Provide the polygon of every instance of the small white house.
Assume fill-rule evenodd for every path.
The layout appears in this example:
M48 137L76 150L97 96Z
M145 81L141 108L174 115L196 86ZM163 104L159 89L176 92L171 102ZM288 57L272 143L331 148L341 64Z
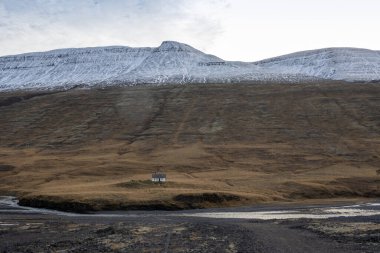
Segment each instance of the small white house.
M152 179L151 177L152 182L157 182L161 183L162 182L166 182L166 174L162 172L155 172L153 173L152 174Z

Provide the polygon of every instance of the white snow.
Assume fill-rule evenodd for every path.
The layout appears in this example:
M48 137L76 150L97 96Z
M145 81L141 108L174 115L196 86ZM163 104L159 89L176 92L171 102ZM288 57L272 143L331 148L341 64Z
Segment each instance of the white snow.
M135 48L119 46L90 48L66 49L60 49L51 51L0 57L0 90L69 88L78 85L92 86L97 85L128 85L178 83L202 83L215 82L226 83L264 81L289 82L290 83L321 79L355 81L365 81L380 80L380 52L363 49L347 48L333 48L301 52L252 63L225 61L215 56L206 54L185 44L172 41L166 41L156 48Z
M303 74L325 79L352 81L365 81L380 80L380 51L374 51L365 49L351 48L328 48L323 49L300 52L278 57L265 60L255 63L271 72L293 74Z

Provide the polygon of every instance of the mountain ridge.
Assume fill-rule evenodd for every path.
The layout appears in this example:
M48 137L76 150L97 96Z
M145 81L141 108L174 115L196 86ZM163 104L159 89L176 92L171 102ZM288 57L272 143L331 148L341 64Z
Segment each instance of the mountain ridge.
M173 41L165 41L158 47L138 47L116 46L77 48L59 49L43 52L28 53L0 57L0 90L41 89L70 88L77 85L84 85L88 86L121 84L128 85L151 84L159 85L169 83L229 83L252 82L281 82L294 83L324 79L329 80L340 80L352 82L358 81L365 82L380 80L380 52L367 49L351 48L328 48L303 51L253 62L226 61L216 56L205 53L186 44Z

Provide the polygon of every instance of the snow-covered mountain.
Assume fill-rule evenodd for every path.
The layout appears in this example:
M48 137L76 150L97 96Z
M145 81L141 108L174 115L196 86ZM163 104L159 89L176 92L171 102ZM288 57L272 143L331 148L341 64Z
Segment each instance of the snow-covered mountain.
M354 81L365 81L380 80L380 51L374 51L365 49L351 48L328 48L324 49L314 50L294 53L257 62L255 64L260 66L271 72L293 74L300 74L312 76L324 79Z
M21 54L20 55L0 57L0 90L29 89L48 89L61 87L68 88L79 84L88 85L109 85L122 84L126 85L147 84L182 83L233 82L271 81L284 82L299 82L320 79L355 81L365 81L380 80L380 52L362 49L346 48L333 48L301 52L252 63L225 61L215 56L206 54L185 44L171 41L166 41L156 48L135 48L118 46L108 47L70 49L60 49L46 52Z
M109 47L101 47L99 48L60 49L47 52L37 53L30 53L13 56L0 57L0 89L41 88L48 88L60 86L67 86L81 84L95 84L110 79L134 69L152 53L152 48Z

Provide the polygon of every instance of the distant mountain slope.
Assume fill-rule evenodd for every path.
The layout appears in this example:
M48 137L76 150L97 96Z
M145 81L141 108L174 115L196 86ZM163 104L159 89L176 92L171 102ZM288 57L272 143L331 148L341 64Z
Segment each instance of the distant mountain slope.
M215 56L206 54L188 45L172 41L166 41L156 48L135 48L118 46L108 47L69 49L60 49L46 52L22 54L20 55L0 57L0 90L31 89L47 89L60 87L69 88L76 85L107 85L120 84L133 85L146 83L151 84L174 83L202 83L215 82L228 83L258 81L299 82L316 79L321 79L355 81L365 81L380 80L380 52L363 49L345 48L332 48L301 52L252 63L225 61Z
M365 49L349 48L328 48L324 49L314 50L294 53L261 61L254 63L272 72L292 74L302 74L327 79L353 81L363 81L380 80L380 51L374 51Z
M109 47L108 47L102 47L98 48L62 49L39 53L31 53L13 56L0 57L0 89L37 87L41 88L58 86L63 84L98 83L108 79L112 79L122 73L125 73L135 68L154 50L150 48Z

